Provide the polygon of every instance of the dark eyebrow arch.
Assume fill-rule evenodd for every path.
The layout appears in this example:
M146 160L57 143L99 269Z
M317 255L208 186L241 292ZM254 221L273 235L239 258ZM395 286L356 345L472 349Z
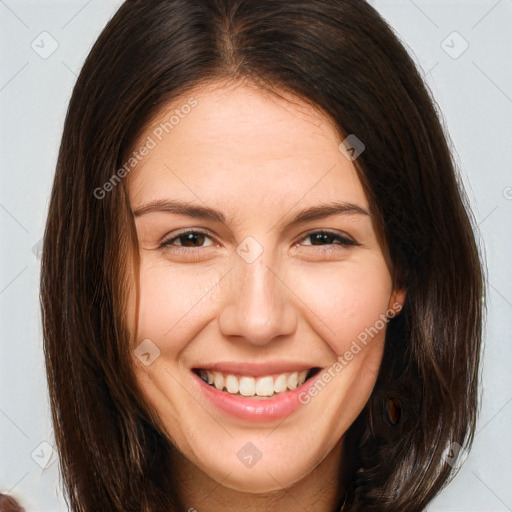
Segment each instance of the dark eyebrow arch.
M145 214L153 212L166 212L189 216L195 218L213 221L226 224L226 218L221 211L209 207L178 201L158 200L137 208L133 213L135 217L139 217ZM310 221L324 218L332 215L341 214L358 214L368 216L371 214L364 208L353 203L341 202L332 202L330 203L314 206L301 211L295 215L287 226L293 226Z
M325 204L311 207L300 212L290 221L288 225L292 226L314 220L321 219L338 214L357 214L371 217L369 211L357 204L344 202L333 202Z
M138 217L151 212L165 212L186 215L191 217L225 223L226 223L226 219L223 213L212 208L204 206L191 204L180 201L157 200L136 209L133 213L135 217Z

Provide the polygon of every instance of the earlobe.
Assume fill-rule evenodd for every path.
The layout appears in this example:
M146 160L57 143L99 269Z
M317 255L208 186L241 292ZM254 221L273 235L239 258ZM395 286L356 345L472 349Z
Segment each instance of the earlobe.
M404 289L395 289L392 294L388 306L388 310L394 312L395 316L399 314L403 307L405 301L405 297L406 293Z

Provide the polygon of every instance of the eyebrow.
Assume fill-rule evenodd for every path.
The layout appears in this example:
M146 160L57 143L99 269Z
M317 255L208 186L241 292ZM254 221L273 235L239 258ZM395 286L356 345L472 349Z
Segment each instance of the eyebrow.
M221 211L208 207L179 201L161 200L156 200L133 211L135 217L154 212L159 212L179 214L199 219L207 220L227 224L227 220L225 216ZM343 214L356 214L360 215L371 216L368 210L356 204L338 201L328 203L314 206L303 210L297 213L287 225L293 226L310 221L320 219L334 215Z

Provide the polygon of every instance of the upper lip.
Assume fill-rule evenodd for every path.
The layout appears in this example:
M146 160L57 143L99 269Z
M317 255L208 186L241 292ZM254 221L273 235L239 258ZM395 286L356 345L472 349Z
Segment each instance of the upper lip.
M263 376L273 374L289 373L297 371L308 370L316 367L310 364L301 362L282 361L264 362L239 362L221 361L223 362L207 363L193 367L193 369L198 370L200 369L214 371L227 374L236 374L252 376Z

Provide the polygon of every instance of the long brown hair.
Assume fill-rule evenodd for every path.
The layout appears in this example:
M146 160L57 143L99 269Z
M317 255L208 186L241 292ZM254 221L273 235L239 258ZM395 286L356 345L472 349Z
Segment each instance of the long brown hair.
M45 353L53 422L67 497L72 511L167 511L182 508L174 470L177 454L142 399L133 374L130 337L124 310L127 290L138 284L127 281L127 264L137 269L137 236L123 180L98 199L98 190L117 173L136 138L160 108L204 83L226 79L246 79L274 92L289 91L323 111L335 122L341 140L353 133L365 144L365 150L354 162L392 261L394 286L406 288L406 300L401 314L389 322L381 370L370 401L346 434L347 511L422 511L454 471L442 454L452 443L468 448L475 430L484 290L484 281L468 203L458 178L434 102L410 56L382 17L365 0L128 0L123 4L97 40L80 73L68 109L51 198L42 259L41 290ZM390 421L389 402L398 406Z

